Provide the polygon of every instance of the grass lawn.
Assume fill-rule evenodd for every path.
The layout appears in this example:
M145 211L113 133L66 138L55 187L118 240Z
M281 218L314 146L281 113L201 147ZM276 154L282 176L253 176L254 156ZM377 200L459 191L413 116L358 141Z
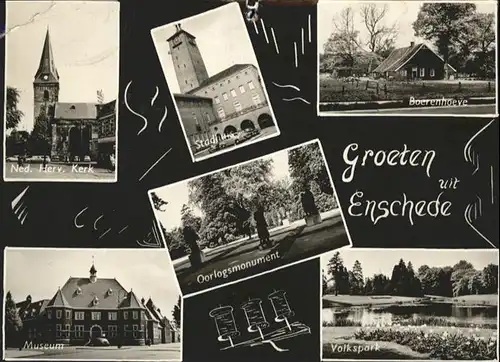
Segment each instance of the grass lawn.
M358 82L346 82L342 80L329 77L324 75L320 75L319 87L320 101L324 103L331 102L362 102L396 100L404 100L413 97L420 99L456 98L460 99L472 97L495 97L495 81L465 81L454 80L432 81L409 81L361 80Z

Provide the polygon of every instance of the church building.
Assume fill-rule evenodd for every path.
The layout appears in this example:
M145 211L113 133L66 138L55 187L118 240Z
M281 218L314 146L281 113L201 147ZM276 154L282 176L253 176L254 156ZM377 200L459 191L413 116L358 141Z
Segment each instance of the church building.
M209 76L201 53L194 36L183 29L177 23L175 33L167 39L169 44L170 52L181 94L173 94L175 99L186 134L194 151L200 151L196 149L197 140L208 140L215 136L219 141L224 134L228 134L248 129L259 129L275 126L269 105L257 67L252 64L236 64L214 75Z
M132 289L128 290L124 288L118 280L109 278L98 278L96 267L92 264L88 277L70 277L62 287L58 289L52 298L35 301L29 296L22 302L16 304L17 310L23 323L23 333L26 340L36 343L49 343L69 345L87 345L94 337L105 337L113 345L144 345L148 340L153 344L180 342L179 329L165 317L161 313L155 306L151 298L146 302L144 298L139 299Z
M34 114L35 122L40 117L47 117L51 125L50 146L50 156L52 161L66 162L89 161L98 161L105 154L110 155L114 150L114 133L111 140L108 130L104 132L105 136L99 137L103 132L100 128L105 126L107 130L110 117L116 123L115 101L109 102L107 106L95 103L59 102L60 78L55 63L50 37L49 30L47 29L39 66L34 78ZM112 109L112 114L108 112L102 112L103 107ZM100 142L100 138L108 138L105 142ZM99 146L104 143L108 144L105 148ZM108 146L110 141L113 143L113 147Z

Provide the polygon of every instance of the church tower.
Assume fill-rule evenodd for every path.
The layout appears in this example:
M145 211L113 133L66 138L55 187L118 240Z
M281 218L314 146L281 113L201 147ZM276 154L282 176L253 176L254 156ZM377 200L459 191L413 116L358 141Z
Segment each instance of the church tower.
M34 78L34 115L35 121L43 107L46 109L58 102L59 90L59 76L55 64L50 39L49 29L47 27L47 30L43 47L39 66Z
M167 39L170 49L169 55L171 55L181 93L187 93L191 90L198 87L203 82L208 79L208 74L201 54L197 44L195 37L181 28L180 24L176 24L176 33Z

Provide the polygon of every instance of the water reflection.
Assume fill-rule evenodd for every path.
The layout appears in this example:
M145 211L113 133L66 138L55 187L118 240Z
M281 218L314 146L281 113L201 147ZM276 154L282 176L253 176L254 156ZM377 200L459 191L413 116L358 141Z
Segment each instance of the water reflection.
M393 324L402 319L408 320L423 317L436 317L445 318L451 322L458 322L474 324L496 324L497 320L497 311L496 307L465 307L447 304L431 304L433 305L410 306L395 306L371 309L366 307L338 308L326 308L322 310L323 318L323 322L333 325L340 326L384 326Z

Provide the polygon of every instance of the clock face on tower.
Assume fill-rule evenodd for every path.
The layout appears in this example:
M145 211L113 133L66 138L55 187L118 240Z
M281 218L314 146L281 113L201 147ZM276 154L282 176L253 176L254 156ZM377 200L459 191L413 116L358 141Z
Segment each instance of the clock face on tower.
M43 75L43 80L48 80L49 76L48 78L48 75Z
M180 43L180 38L178 37L176 38L174 38L174 44L177 45Z

